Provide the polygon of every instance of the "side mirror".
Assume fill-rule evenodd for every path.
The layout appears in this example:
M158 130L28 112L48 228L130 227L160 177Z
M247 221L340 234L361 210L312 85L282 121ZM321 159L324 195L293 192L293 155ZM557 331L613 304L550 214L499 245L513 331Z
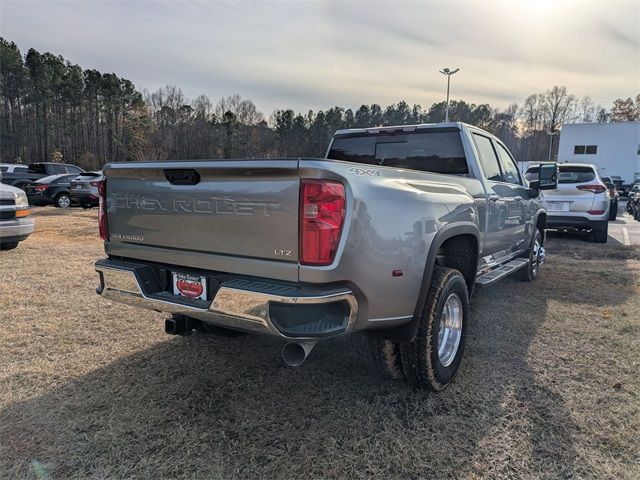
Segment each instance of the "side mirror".
M527 188L527 191L529 198L533 199L534 198L538 198L540 189L539 188L539 181L537 180L531 180L533 181L529 181L529 188Z
M542 163L539 167L539 173L538 188L541 190L552 190L557 189L558 181L558 167L556 163Z

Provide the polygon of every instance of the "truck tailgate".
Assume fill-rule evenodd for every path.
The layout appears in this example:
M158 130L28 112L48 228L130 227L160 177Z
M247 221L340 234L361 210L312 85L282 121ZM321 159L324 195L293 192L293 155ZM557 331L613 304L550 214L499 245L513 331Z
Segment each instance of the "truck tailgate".
M298 263L298 219L299 177L297 160L235 160L203 161L114 164L105 168L109 234L111 244L134 244L203 254L212 254Z

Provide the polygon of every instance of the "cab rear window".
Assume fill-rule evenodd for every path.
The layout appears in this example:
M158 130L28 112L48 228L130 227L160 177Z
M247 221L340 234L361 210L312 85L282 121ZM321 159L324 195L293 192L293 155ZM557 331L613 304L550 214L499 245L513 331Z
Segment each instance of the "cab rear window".
M378 165L416 170L442 174L467 175L469 171L459 131L443 132L435 132L416 132L393 134L347 136L335 138L329 151L328 158L332 159L372 165Z

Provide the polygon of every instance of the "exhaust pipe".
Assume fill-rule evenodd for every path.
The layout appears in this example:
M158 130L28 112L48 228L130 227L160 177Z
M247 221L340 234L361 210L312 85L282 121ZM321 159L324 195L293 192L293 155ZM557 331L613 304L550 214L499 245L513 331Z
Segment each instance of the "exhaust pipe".
M295 367L302 365L317 342L315 341L302 341L300 342L290 342L284 345L282 352L282 357L284 361L288 366Z

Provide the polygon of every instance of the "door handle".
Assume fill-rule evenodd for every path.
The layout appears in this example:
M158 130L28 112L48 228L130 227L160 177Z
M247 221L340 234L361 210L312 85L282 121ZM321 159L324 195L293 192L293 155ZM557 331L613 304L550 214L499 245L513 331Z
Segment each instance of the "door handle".
M495 202L499 200L501 197L497 194L494 193L489 195L489 199L491 202Z

